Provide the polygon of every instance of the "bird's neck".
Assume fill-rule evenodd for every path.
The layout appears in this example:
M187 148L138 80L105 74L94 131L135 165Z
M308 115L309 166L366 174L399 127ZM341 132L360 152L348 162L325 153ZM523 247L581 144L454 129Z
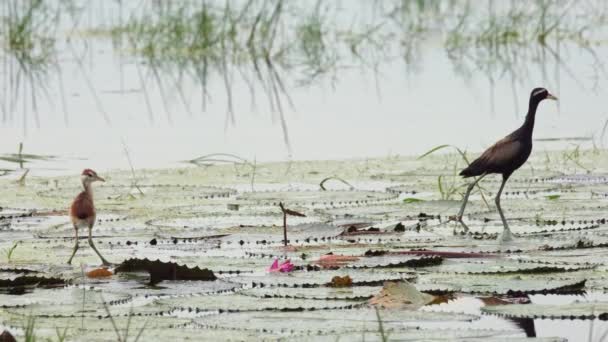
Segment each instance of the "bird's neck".
M535 118L536 113L538 106L539 102L531 100L529 104L529 108L523 126L522 124L522 129L526 136L530 138L532 137L532 133L534 128Z
M85 182L83 182L84 193L91 198L93 198L93 192L92 188L91 183Z

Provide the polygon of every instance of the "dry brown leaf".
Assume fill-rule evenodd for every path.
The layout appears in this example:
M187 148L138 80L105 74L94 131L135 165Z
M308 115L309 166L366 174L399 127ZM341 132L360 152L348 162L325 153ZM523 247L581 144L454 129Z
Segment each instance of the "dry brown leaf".
M331 281L331 282L327 284L327 286L332 287L351 287L353 282L352 283L352 278L347 275L342 277L338 276L334 276Z
M113 274L111 271L106 268L99 268L90 271L86 273L87 277L92 278L103 278L112 276Z

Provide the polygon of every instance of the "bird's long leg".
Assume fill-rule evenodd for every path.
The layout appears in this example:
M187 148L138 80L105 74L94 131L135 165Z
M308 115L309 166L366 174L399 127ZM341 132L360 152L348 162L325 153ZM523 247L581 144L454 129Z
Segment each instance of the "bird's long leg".
M463 202L460 210L457 216L457 220L464 228L467 233L469 230L468 226L462 221L462 217L463 217L466 205L471 192L479 181L487 175L487 173L484 173L476 179L468 186L467 191L463 199Z
M73 227L75 228L75 244L72 255L71 256L67 262L67 264L71 264L72 260L76 253L79 247L78 229L77 227Z
M96 248L93 242L92 235L92 227L89 227L89 231L88 240L89 244L91 247L101 259L104 266L109 266L112 264L106 260L100 253Z
M503 176L503 180L500 188L495 199L495 203L500 216L503 223L503 227L504 227L502 235L499 238L499 240L504 241L511 241L512 239L512 235L506 219L501 208L500 203L500 197L504 187L508 179L509 178Z

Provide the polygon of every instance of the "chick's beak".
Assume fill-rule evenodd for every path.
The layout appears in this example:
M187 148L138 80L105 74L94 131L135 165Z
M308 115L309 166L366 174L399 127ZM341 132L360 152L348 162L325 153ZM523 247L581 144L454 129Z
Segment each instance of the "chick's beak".
M557 101L558 99L557 97L549 93L546 98L548 99L555 100Z
M105 182L105 179L99 176L96 176L96 180L100 181Z

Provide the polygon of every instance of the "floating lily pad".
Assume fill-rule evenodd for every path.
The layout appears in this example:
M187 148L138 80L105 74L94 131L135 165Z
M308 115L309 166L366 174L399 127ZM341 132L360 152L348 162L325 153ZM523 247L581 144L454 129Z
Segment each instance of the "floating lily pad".
M143 184L136 187L129 184L99 184L95 186L95 198L102 203L139 199L145 199L152 196L156 202L161 202L165 200L178 199L185 201L198 201L206 199L220 198L224 198L236 193L236 190L211 186L195 185L159 184L149 185ZM83 189L80 187L64 187L41 191L37 194L43 197L66 200L71 200Z
M363 301L368 299L380 291L381 286L353 286L355 287L341 288L324 287L304 288L293 288L265 287L261 288L259 287L243 290L241 294L265 298L301 299L327 300L325 299L337 300L335 299Z
M366 205L394 199L398 196L394 194L372 191L293 191L289 192L285 191L277 192L269 191L267 192L254 192L244 193L237 196L237 201L245 204L261 206L265 205L278 206L279 202L283 202L291 206L313 206L317 205L328 206L341 206Z
M113 307L117 307L122 308L117 312L123 312L131 307L137 307L152 304L161 299L169 301L176 298L187 298L205 296L216 296L229 294L238 292L241 288L240 284L230 282L221 280L198 282L188 281L166 281L159 284L153 285L142 284L145 278L130 274L120 276L118 280L98 282L94 284L94 288L105 294L120 296L115 299L106 299L107 303Z
M250 286L259 287L292 287L296 288L319 287L324 287L334 276L350 276L353 281L353 286L376 286L381 285L386 281L395 281L405 279L412 279L412 273L383 271L378 270L371 272L366 270L352 269L342 270L333 270L309 272L294 272L287 274L281 274L247 275L232 277L231 280L237 282Z
M395 309L397 308L407 310L415 310L434 301L435 297L432 295L420 292L411 284L406 281L400 282L386 282L380 292L368 301L369 303L378 307Z
M32 292L17 296L5 294L0 294L1 307L10 308L12 312L21 312L26 316L28 311L34 312L38 315L53 315L70 316L78 314L83 314L83 310L89 316L93 312L101 313L104 310L101 304L105 301L107 303L126 300L131 297L128 293L108 292L103 292L97 288L89 286L69 286L60 288L44 289L35 288Z
M27 275L23 275L10 279L0 279L0 290L9 291L15 291L16 288L33 287L43 287L62 286L66 283L66 279L51 277L39 276Z
M431 274L418 276L417 287L420 291L458 292L476 294L487 294L514 295L512 296L540 293L574 293L584 291L586 281L578 279L568 279L562 280L558 278L540 277L536 275L530 276L488 275L472 275L457 277L447 275Z
M291 298L287 300L283 298L249 296L245 294L237 293L215 296L198 296L187 298L177 298L170 300L160 300L160 305L171 305L173 310L177 313L190 314L194 317L227 313L246 312L281 311L285 312L300 311L321 311L335 309L350 308L360 306L366 302L363 300L356 301L344 299L334 299L318 300L302 298Z
M458 202L446 201L425 201L419 202L415 201L407 205L407 210L402 203L391 202L379 204L375 204L358 207L328 208L323 210L326 214L332 216L338 222L348 219L358 219L362 221L390 221L401 222L406 226L414 224L420 221L438 223L441 215L436 214L438 210L444 211L448 208L453 208L456 212L458 207Z
M123 262L115 269L115 273L130 272L145 271L150 274L150 284L155 284L163 280L199 280L208 281L217 279L213 272L207 269L201 269L198 267L190 268L186 266L170 262L163 262L159 260L154 261L146 259L130 259Z
M514 304L494 306L488 306L482 307L482 312L492 314L508 317L554 319L593 319L608 320L608 303L604 302L580 302L571 304L553 305L529 304Z
M348 310L324 310L321 318L319 313L303 311L295 312L231 313L197 318L196 322L209 329L226 329L237 328L256 331L266 331L290 335L335 333L358 332L370 330L377 332L378 323L374 309L368 308L357 308ZM477 316L464 314L398 310L380 310L382 317L390 318L383 321L385 329L402 330L415 326L416 322L424 321L431 322L465 322L477 319Z
M501 342L507 341L512 342L566 342L567 340L557 337L550 337L530 338L522 336L522 332L513 330L485 329L472 328L466 329L462 328L462 323L459 327L451 328L415 327L404 330L390 329L386 330L386 334L390 340L403 341L441 341L445 340L447 335L452 339L468 341ZM327 333L319 336L312 333L304 337L290 337L290 340L299 341L311 341L332 342L338 340L354 341L361 340L363 335L366 341L382 341L382 337L375 327L371 326L365 331L331 333Z
M565 184L604 184L608 183L608 175L598 174L574 174L570 175L565 175L551 177L546 181L550 183Z
M495 240L504 227L490 195L487 207L477 190L471 197L464 218L473 234L460 234L462 227L449 219L458 213L466 180L454 177L458 191L442 201L436 178L454 171L440 163L408 160L394 164L379 162L361 174L352 170L353 161L339 166L358 191L318 191L318 182L328 174L324 163L294 163L288 174L284 164L258 167L253 186L259 192L251 192L251 175L235 176L232 166L141 172L141 193L131 185L134 176L129 172L110 173L106 184L94 184L98 216L92 236L98 249L110 261L130 260L132 265L107 278L83 278L83 272L98 267L100 260L87 243L87 230L81 231L81 246L72 266L65 265L74 245L73 231L66 208L79 190L77 178L31 178L25 187L0 181L3 191L0 226L0 279L11 280L21 276L54 277L68 281L71 286L19 286L0 294L0 323L19 332L31 313L36 319L36 332L40 339L56 339L55 327L69 327L67 340L107 340L115 337L105 306L110 310L120 330L125 327L132 312L130 339L148 322L141 340L277 340L380 340L376 312L366 302L388 281L408 280L422 293L459 298L444 305L432 305L410 312L379 310L388 339L435 340L450 338L491 341L521 339L528 332L500 317L480 315L477 295L493 295L507 302L537 294L554 293L557 301L569 293L607 292L608 238L608 182L551 180L557 172L518 170L506 185L502 205L516 239L510 243ZM287 218L288 247L283 246L282 214L275 201L308 216ZM274 260L292 260L293 272L267 273ZM501 178L488 176L481 184L487 195L497 192ZM553 307L539 307L539 316L515 314L511 317L541 318L545 309L553 319L566 317ZM218 279L206 281L170 280L200 272ZM335 277L351 277L353 286L339 288L327 286ZM352 257L323 269L315 262L330 254L329 260ZM371 180L369 174L384 174L400 183ZM589 313L564 304L562 309L590 319ZM5 250L21 240L8 262ZM464 306L460 300L478 302L477 307ZM219 189L184 183L222 185Z
M388 254L388 255L373 257L365 257L347 265L347 267L356 268L406 268L429 267L438 265L443 262L443 258L436 256L429 256L403 255Z
M282 226L283 217L281 211L275 212L268 212L248 214L244 213L226 213L219 215L215 215L207 213L200 213L187 216L166 218L151 220L147 222L151 226L163 228L195 228L199 230L217 230L236 227L244 228L262 226ZM290 226L318 221L319 218L307 216L308 217L290 217L288 221Z
M75 310L73 315L67 316L43 315L34 315L36 338L53 340L57 339L57 330L63 333L63 328L67 327L66 336L67 340L76 340L99 341L117 338L114 325L122 332L123 336L127 326L129 326L129 336L137 336L141 330L141 339L150 340L186 337L195 335L192 331L184 332L176 328L180 325L188 323L189 319L166 315L160 315L160 311L143 313L135 311L131 316L118 314L110 318L104 317L101 311L98 316L90 315L82 316ZM27 322L31 314L31 310L2 310L0 314L4 317L3 324L18 328L23 328L23 322ZM82 325L85 329L79 329Z
M555 273L575 271L586 269L592 269L594 265L573 264L561 263L545 263L519 260L496 258L485 258L481 259L465 259L447 262L441 265L428 268L429 271L436 272L454 273L461 274L532 274Z

